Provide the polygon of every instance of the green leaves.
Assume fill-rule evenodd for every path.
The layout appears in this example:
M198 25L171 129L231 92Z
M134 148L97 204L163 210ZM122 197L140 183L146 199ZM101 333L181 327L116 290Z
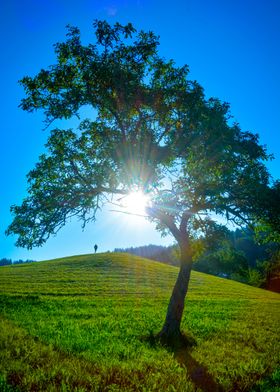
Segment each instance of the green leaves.
M25 90L26 96L21 103L22 109L30 112L40 109L44 110L47 125L58 119L80 118L80 109L86 105L91 107L95 118L82 120L77 130L53 129L47 144L48 154L42 155L35 169L29 173L29 196L20 207L12 207L16 218L7 232L20 235L18 244L30 246L41 244L64 224L69 216L76 215L85 223L95 217L96 212L110 196L127 193L132 188L139 187L149 192L158 213L150 216L161 232L181 230L180 238L187 237L197 229L197 222L201 222L198 231L203 229L214 212L238 224L246 224L262 220L272 225L275 231L279 230L279 185L270 186L270 176L263 162L270 158L265 147L259 145L258 136L250 132L242 132L238 124L230 124L231 115L229 105L215 98L206 99L203 88L195 81L188 80L189 66L177 67L173 60L166 60L158 55L158 37L152 32L137 32L131 23L110 25L107 21L97 21L93 24L96 42L83 46L78 28L69 26L65 42L55 44L56 63L32 78L27 76L20 81Z
M99 44L107 48L108 46L112 48L114 44L121 40L121 35L123 35L125 39L132 37L132 34L136 32L136 30L131 23L126 24L128 25L123 26L117 22L112 28L107 21L95 20L93 24L98 44Z

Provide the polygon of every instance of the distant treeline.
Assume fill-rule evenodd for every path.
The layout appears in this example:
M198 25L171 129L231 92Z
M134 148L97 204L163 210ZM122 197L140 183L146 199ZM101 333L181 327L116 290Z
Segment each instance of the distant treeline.
M201 239L194 241L194 246L197 250L193 269L202 272L235 280L255 286L269 289L280 292L280 247L279 243L269 243L260 245L256 243L254 236L251 230L242 230L238 229L234 231L225 230L222 235L212 236L208 238ZM179 251L176 245L167 247L155 245L148 245L146 246L134 247L122 249L115 248L115 252L124 252L133 254L172 265L179 265Z
M36 260L32 260L26 259L28 260L23 260L21 259L12 261L11 259L3 258L1 259L0 260L0 266L12 265L17 264L22 264L34 262Z
M121 252L133 254L142 257L147 258L165 263L176 265L178 265L178 261L174 254L173 255L174 249L174 247L170 246L168 247L157 245L150 244L145 246L125 248L126 249L120 248L116 248L115 247L114 252Z

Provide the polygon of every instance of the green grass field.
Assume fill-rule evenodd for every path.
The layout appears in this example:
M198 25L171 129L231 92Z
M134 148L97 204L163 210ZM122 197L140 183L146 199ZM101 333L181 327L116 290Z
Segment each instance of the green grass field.
M280 391L280 344L279 335L280 313L280 295L197 272L193 272L182 325L183 330L195 339L196 344L189 348L173 350L163 347L151 338L160 330L163 323L170 294L178 272L177 268L125 254L103 253L105 254L75 256L56 260L0 268L0 391L186 391Z

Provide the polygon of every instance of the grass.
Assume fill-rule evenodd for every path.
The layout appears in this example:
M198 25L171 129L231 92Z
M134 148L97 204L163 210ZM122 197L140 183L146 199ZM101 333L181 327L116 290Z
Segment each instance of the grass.
M279 368L280 358L279 328L280 314L280 295L197 272L193 272L182 326L197 342L192 348L172 350L165 348L151 338L162 326L170 294L177 275L177 268L124 254L104 254L75 256L56 260L0 268L0 391L182 391L280 391L280 372Z

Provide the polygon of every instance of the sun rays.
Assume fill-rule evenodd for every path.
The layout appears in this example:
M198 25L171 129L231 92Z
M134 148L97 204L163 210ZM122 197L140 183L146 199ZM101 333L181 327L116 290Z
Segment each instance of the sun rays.
M123 198L121 202L121 205L125 212L129 214L135 215L146 216L146 208L149 204L150 200L148 196L141 191L133 191Z

